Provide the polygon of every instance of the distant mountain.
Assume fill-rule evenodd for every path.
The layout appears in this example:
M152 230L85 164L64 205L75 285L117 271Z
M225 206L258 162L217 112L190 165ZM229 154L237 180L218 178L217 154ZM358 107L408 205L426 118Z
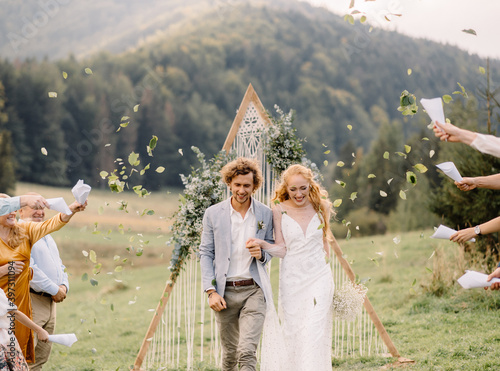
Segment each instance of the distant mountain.
M306 148L311 158L320 164L327 159L332 163L343 149L361 147L367 150L383 122L397 121L406 136L423 129L429 118L422 112L409 120L397 111L400 93L405 89L421 97L441 96L459 90L458 81L472 95L483 87L485 79L478 68L486 65L484 60L453 47L375 29L357 23L354 27L329 11L296 1L250 2L217 0L211 1L168 1L162 6L151 0L140 2L107 0L91 7L83 2L72 2L53 10L54 15L40 31L47 40L66 29L60 45L84 45L76 55L102 48L121 51L134 46L133 50L120 53L99 52L83 59L62 56L49 61L16 61L7 53L9 60L0 63L0 80L4 86L9 122L4 126L12 130L17 154L18 172L22 180L61 183L76 180L84 175L95 184L100 182L99 171L112 168L117 157L126 158L132 149L153 166L165 166L168 171L147 178L145 185L156 187L166 184L178 184L178 173L187 173L195 160L188 149L194 144L209 155L220 150L248 83L252 83L266 108L272 112L275 103L285 110L295 108L299 135L307 138ZM20 14L32 14L42 2L7 3ZM39 154L43 146L57 159L59 177L50 176L50 159ZM159 137L155 157L148 158L145 147L153 134ZM23 28L23 19L12 17L11 24L0 23L3 32ZM492 80L499 81L500 64L494 60L491 65ZM131 124L115 134L123 114L131 117ZM51 45L51 58L66 46ZM58 91L58 99L48 99L48 91ZM3 55L9 46L5 41L1 49ZM133 14L134 23L122 14ZM325 158L325 146L333 152ZM140 105L137 113L131 110L136 104ZM62 71L68 73L67 80L61 77ZM91 68L92 74L84 73L84 68ZM83 146L86 137L92 146ZM178 148L184 149L184 157L177 152ZM91 14L90 31L86 19ZM39 42L42 49L51 44ZM137 45L139 39L150 40ZM101 43L95 41L96 36L101 37ZM31 13L20 11L26 7ZM64 28L67 23L75 27ZM38 133L33 137L25 133Z

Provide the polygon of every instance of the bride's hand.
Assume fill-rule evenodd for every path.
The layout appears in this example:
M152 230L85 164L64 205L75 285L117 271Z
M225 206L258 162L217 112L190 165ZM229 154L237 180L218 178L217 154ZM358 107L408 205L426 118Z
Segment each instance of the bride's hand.
M262 245L264 245L262 240L257 238L249 238L246 243L246 248L258 247L263 248L264 246Z

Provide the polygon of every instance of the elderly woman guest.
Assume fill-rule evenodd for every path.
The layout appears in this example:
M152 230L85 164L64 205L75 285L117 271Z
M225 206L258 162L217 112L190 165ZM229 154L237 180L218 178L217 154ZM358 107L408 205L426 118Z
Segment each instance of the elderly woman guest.
M31 304L29 290L29 283L31 276L29 265L32 245L41 238L50 233L58 230L64 226L76 212L82 211L87 207L76 202L68 206L73 214L67 215L60 213L42 223L28 222L17 224L15 211L0 217L0 287L5 293L8 299L16 305L19 311L31 318ZM21 349L28 363L34 361L33 333L30 329L16 320L15 325L15 333ZM8 194L0 194L0 198L9 198Z

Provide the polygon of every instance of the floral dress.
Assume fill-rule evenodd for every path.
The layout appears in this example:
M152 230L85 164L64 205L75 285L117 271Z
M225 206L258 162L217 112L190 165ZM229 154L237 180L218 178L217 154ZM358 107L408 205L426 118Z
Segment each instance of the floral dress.
M17 340L12 331L8 331L13 321L11 314L18 308L8 300L3 290L0 290L0 371L28 371L29 369L18 343Z

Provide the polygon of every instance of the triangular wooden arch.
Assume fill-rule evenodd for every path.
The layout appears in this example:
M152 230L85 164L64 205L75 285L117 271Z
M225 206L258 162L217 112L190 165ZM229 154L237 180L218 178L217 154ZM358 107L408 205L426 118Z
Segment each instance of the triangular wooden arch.
M252 102L255 109L254 115L256 113L262 121L263 125L270 125L271 121L264 107L252 85L249 84L231 127L227 137L223 146L223 150L230 151L250 106ZM133 370L140 371L149 346L154 335L173 289L175 282L172 280L166 284L161 297L143 341L140 349L135 361ZM370 317L380 336L386 346L392 357L398 358L398 363L411 363L414 361L401 357L370 302L367 296L364 303L366 311ZM343 257L343 253L335 238L331 247L344 271L349 279L354 282L355 280L355 274L347 260Z
M271 123L268 115L263 105L253 87L252 84L249 84L239 108L227 137L223 146L223 150L227 152L231 149L237 134L248 108L250 103L253 103L260 117L263 121L265 125L270 125Z

